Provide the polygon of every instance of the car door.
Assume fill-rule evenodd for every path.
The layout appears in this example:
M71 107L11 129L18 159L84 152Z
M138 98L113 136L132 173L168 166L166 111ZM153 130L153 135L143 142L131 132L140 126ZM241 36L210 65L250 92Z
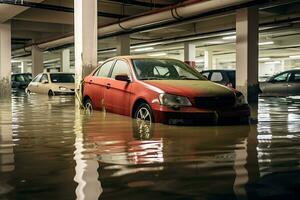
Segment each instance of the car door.
M38 83L37 92L38 93L44 94L48 94L49 90L49 79L48 74L44 73L41 77L41 78Z
M90 97L92 101L93 107L96 109L103 109L104 107L104 92L106 88L106 86L107 80L112 69L113 63L114 65L115 60L111 60L102 64L96 72L91 76L90 77L86 84L85 87L88 90L86 91L90 91L88 94Z
M43 74L41 73L37 75L31 82L28 86L28 90L31 92L36 93L38 90L38 85L41 78Z
M263 85L262 90L265 95L278 96L287 96L288 94L288 89L287 91L288 85L287 87L288 83L287 81L290 74L289 72L286 72L279 74L270 79L268 82Z
M111 79L108 79L105 92L104 95L104 100L107 111L111 112L125 115L129 115L130 111L130 103L131 87L131 83L129 82L117 80L115 78L116 75L125 74L132 80L131 78L131 74L129 66L126 60L117 60L113 68L111 75Z
M300 95L300 71L296 71L292 72L289 78L288 83L288 95L291 96Z

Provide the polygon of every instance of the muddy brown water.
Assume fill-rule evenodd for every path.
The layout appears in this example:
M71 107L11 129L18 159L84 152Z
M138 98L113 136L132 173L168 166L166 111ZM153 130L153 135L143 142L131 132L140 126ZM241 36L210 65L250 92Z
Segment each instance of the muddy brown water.
M74 97L66 96L51 97L39 95L26 96L23 92L14 92L11 98L0 98L0 199L111 199L206 199L210 200L221 199L298 199L300 194L300 98L259 98L258 123L254 125L226 126L172 126L157 124L150 126L140 124L128 117L108 113L98 112L87 113L75 110Z

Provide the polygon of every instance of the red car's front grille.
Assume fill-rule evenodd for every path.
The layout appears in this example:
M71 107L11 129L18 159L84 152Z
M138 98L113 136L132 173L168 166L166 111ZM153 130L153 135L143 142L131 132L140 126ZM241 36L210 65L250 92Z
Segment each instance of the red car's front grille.
M221 108L231 107L235 105L235 98L233 95L230 95L226 96L222 96L204 97L196 97L195 100L195 106L199 108L218 108L223 109Z

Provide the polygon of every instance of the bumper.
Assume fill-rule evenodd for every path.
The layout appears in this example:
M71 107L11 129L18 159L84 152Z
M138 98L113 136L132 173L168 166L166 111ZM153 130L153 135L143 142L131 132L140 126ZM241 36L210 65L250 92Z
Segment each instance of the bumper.
M76 93L73 91L54 91L54 95L73 95Z
M247 104L242 106L236 107L228 109L210 110L200 109L193 107L183 107L177 110L168 107L162 106L158 106L153 108L153 112L155 120L155 122L169 124L202 124L223 122L238 123L244 121L249 118L250 114L250 108Z

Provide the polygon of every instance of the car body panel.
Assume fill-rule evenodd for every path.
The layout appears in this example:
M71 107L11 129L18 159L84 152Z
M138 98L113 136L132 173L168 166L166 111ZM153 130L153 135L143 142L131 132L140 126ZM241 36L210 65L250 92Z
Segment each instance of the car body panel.
M214 83L210 81L204 80L148 80L144 82L151 85L152 85L158 88L159 88L167 93L178 95L180 96L180 95L184 94L187 96L193 97L198 96L207 96L224 95L228 95L233 94L233 90L230 89L219 84Z
M132 94L132 84L127 82L114 80L110 80L106 83L111 85L107 86L105 90L104 97L104 103L107 111L109 112L118 113L124 115L129 115L130 113L130 107L127 105L130 105L130 98Z
M102 99L104 98L104 94L107 80L107 78L102 78L100 79L94 76L89 76L84 80L86 81L84 86L86 89L84 90L88 92L87 95L91 98L95 100L91 103L93 103L93 107L96 109L102 109L103 107L103 103Z
M289 96L298 95L300 95L300 83L297 83L289 82L287 86L288 89L287 90Z
M293 95L300 95L300 70L295 70L291 72L291 76L289 77L288 84L288 95L292 96Z
M288 83L287 82L281 83L261 82L263 83L260 83L260 88L264 96L287 96L288 94L288 90L287 92L288 87Z

